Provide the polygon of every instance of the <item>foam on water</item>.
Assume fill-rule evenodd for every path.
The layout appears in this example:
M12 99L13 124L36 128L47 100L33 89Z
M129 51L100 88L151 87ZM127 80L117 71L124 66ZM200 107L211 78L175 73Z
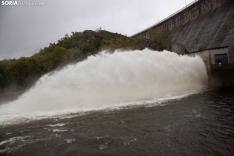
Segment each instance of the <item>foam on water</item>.
M56 123L58 124L48 125L46 126L53 127L61 127L67 125L64 123Z
M21 148L21 147L26 145L30 143L31 143L30 138L29 136L16 136L18 137L14 137L0 142L0 154L9 153L14 153L15 150L16 152L16 150Z
M53 132L67 132L69 130L63 129L53 129Z
M105 51L100 52L98 55L91 56L86 60L73 65L70 65L52 74L47 74L40 78L36 85L14 102L2 105L0 108L0 124L13 122L17 119L26 117L32 119L39 117L52 116L56 114L64 114L74 112L78 112L111 108L115 108L132 104L145 104L155 102L159 102L170 99L180 98L189 94L198 92L202 89L207 86L208 79L205 66L201 58L197 56L193 57L177 55L178 54L165 51L161 52L153 51L146 49L141 51L117 52L110 54Z

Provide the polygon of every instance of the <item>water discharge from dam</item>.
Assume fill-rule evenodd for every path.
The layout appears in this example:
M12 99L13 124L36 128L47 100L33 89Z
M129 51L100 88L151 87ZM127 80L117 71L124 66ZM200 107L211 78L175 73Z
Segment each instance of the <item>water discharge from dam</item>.
M207 89L207 76L205 66L201 58L197 56L195 57L181 56L167 51L157 52L146 49L142 51L117 52L110 54L104 51L94 56L90 56L87 60L66 67L61 70L45 75L28 91L17 100L0 106L0 155L16 155L20 156L31 155L59 155L63 156L72 155L174 155L234 155L234 104L233 91Z
M118 108L122 106L137 105L146 105L149 103L159 103L166 100L180 98L190 94L199 92L207 86L207 75L205 65L200 57L191 57L178 55L167 51L161 52L157 52L146 49L141 51L132 51L126 52L118 51L112 54L103 51L94 56L90 56L87 60L66 67L59 71L49 74L44 75L34 86L17 100L0 106L0 124L6 123L13 119L28 116L43 116L73 112L79 112L83 111Z

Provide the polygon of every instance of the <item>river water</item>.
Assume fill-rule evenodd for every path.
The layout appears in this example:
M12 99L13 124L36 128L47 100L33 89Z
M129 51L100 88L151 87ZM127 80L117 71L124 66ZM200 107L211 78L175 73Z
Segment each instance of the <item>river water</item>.
M31 89L21 96L18 100L0 105L0 155L46 155L50 156L65 155L185 155L234 155L234 91L207 89L207 75L203 61L198 57L181 56L164 51L163 53L155 52L146 49L142 51L128 52L117 52L113 54L101 53L75 65L71 65L59 71L43 76Z
M19 124L4 126L0 129L0 155L46 155L50 156L54 155L234 155L234 92L228 91L210 90L197 94L191 95L185 98L163 102L160 106L153 104L146 106L133 106L115 110L96 111L84 113L77 113L62 115L57 117L27 122Z

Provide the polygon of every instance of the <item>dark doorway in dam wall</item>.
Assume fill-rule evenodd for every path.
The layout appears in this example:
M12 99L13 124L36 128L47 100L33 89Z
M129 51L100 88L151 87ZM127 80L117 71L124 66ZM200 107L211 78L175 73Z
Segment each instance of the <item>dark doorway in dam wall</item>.
M227 65L228 63L228 58L227 54L216 54L215 57L215 65Z

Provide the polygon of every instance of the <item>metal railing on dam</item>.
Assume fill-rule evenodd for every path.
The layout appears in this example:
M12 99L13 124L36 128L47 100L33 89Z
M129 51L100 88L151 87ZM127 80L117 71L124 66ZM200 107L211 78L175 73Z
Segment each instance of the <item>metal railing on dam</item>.
M140 38L145 38L145 39L149 38L149 32L152 30L172 30L175 28L180 27L196 19L219 7L223 4L229 1L233 1L231 0L195 0L181 9L164 19L153 25L131 36L131 37Z
M183 11L187 8L191 6L199 0L194 0L194 1L188 4L184 7L180 9L174 13L167 17L161 20L157 23L151 26L136 33L130 36L131 37L132 37L143 32L152 28L164 22L172 17L177 14Z

